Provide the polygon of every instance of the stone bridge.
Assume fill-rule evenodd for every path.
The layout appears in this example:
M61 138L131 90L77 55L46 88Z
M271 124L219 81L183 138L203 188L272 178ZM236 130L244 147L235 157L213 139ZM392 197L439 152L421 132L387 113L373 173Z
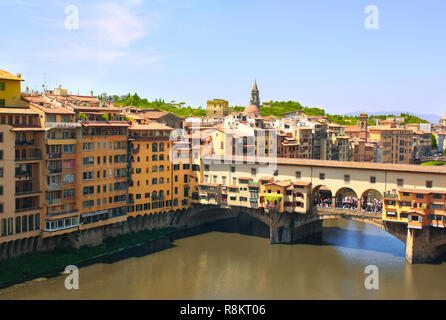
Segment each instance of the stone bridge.
M406 260L410 263L417 263L433 261L443 255L446 251L446 233L443 229L430 227L420 230L407 228L407 224L387 221L382 221L382 214L348 209L313 207L310 213L305 214L272 212L268 213L261 209L257 209L238 207L232 209L249 215L259 220L268 226L270 230L270 240L271 244L287 243L291 244L322 231L322 222L325 220L343 218L365 223L381 229L387 232L401 241L406 244Z

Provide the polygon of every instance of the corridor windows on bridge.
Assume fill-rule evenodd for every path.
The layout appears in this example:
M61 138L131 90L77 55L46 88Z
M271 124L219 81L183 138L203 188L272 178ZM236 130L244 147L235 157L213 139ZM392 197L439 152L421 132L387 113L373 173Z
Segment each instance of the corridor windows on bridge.
M426 183L426 188L432 188L433 186L433 181L427 180Z
M298 179L301 179L301 172L300 171L296 171L295 173L295 177Z
M345 183L349 183L350 181L350 175L344 175L344 181Z
M274 172L274 176L278 176L279 174L279 172L277 168Z
M257 169L255 168L251 168L251 173L254 177L256 175L257 171Z
M397 179L397 186L399 187L403 187L404 185L404 180L402 179Z
M370 176L370 182L371 184L375 184L376 182L376 177L374 176Z
M231 172L234 173L236 172L236 170L235 166L231 166Z
M320 173L319 176L320 181L321 180L325 180L325 173Z

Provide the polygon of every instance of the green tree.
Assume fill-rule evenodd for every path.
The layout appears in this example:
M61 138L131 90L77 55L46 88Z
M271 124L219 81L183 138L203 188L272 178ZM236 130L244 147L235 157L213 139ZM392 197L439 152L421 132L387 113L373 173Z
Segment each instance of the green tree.
M433 150L437 150L437 143L436 138L434 134L432 134L431 139L432 148Z

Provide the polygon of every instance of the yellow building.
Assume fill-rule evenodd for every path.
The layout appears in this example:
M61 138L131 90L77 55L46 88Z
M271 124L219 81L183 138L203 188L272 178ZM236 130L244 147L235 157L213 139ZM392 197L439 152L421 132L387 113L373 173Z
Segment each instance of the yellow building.
M21 105L20 96L21 98L21 81L24 81L20 74L15 76L3 70L0 70L0 107L16 107Z
M131 175L132 179L129 186L129 206L128 215L133 216L158 213L170 211L173 205L173 193L171 192L173 183L172 178L173 169L170 160L170 154L172 143L169 139L170 132L174 129L162 124L153 122L148 124L142 125L134 124L129 129L129 137L131 152L130 160L131 166ZM178 207L178 199L176 203Z
M170 139L170 134L173 129L161 123L153 122L145 125L132 125L129 129L129 137L131 152L130 160L131 166L131 181L129 187L129 197L128 216L134 216L161 213L186 209L190 207L189 197L191 196L191 174L192 170L190 158L180 162L173 160L174 144Z
M228 115L229 114L229 110L228 101L221 99L213 99L215 100L211 100L207 101L207 117L210 118L222 118Z

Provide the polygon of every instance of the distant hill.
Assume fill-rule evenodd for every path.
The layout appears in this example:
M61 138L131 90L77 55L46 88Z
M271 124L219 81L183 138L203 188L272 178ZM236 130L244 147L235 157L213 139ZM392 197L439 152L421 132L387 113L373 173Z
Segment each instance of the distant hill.
M364 112L374 116L383 115L397 115L397 116L401 114L401 111L381 111L375 112L359 111L355 111L357 112L352 112L344 114L347 116L359 116L359 114ZM438 124L440 119L441 119L441 116L433 114L420 114L409 112L408 113L412 115L430 122L430 123L434 124Z

